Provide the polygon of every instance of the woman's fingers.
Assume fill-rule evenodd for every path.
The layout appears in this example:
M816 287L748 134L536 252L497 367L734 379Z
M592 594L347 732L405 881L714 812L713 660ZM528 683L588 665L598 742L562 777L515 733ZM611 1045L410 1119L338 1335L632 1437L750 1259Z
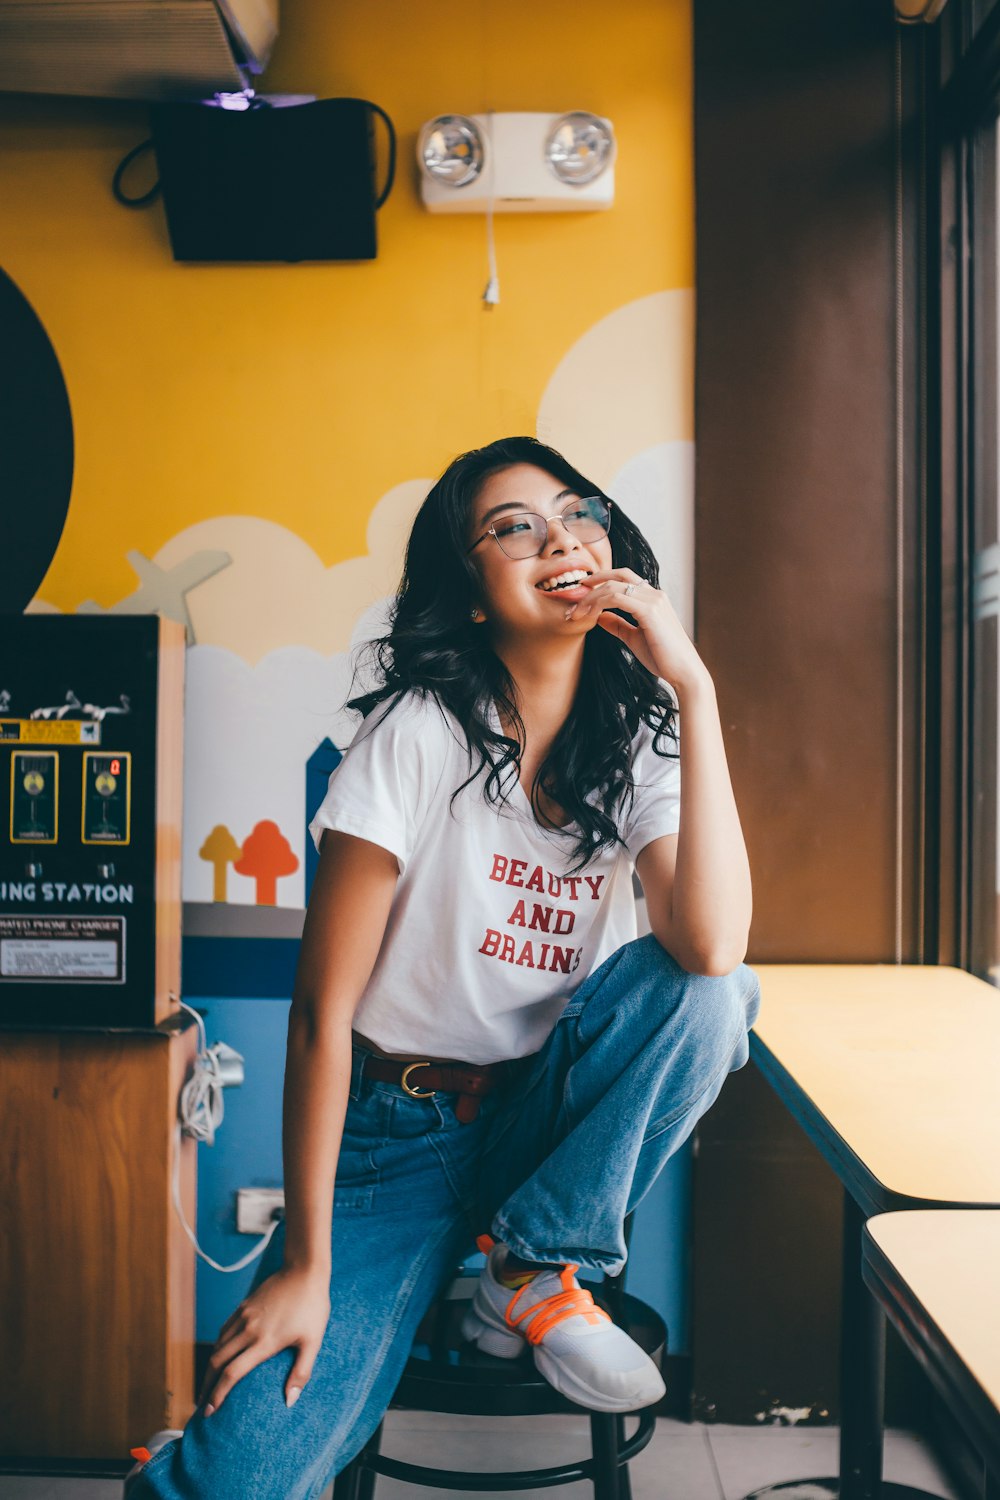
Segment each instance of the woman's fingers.
M243 1306L241 1303L227 1319L221 1327L217 1336L216 1347L227 1337L230 1332L243 1318Z
M654 659L647 646L645 633L639 626L633 625L618 615L606 611L598 614L595 623L617 638L635 657L648 670L656 676L661 675Z
M566 607L565 619L581 617L589 613L595 601L599 601L600 597L599 591L607 587L607 583L600 583L592 585L586 583L587 591L586 599L575 601Z
M598 615L597 623L625 644L629 645L629 638L641 633L637 627L632 625L619 616L609 612L605 612Z
M304 1342L300 1347L286 1383L285 1394L286 1405L290 1407L295 1403L311 1376L313 1367L319 1346L310 1344Z
M704 669L696 651L667 595L627 569L616 570L616 576L597 583L589 589L587 598L567 608L565 619L593 617L593 624L599 624L627 647L641 664L655 676L673 684ZM607 612L619 609L631 616L636 624ZM636 587L626 594L626 586L634 580Z
M227 1340L217 1343L208 1361L198 1401L198 1405L207 1398L212 1398L212 1392L222 1369L243 1350L251 1346L253 1342L251 1335L246 1330L234 1332Z
M215 1385L211 1395L211 1401L206 1405L205 1414L209 1416L220 1408L228 1394L243 1376L270 1357L275 1351L263 1342L257 1342L247 1348L239 1355L229 1361Z
M300 1391L309 1380L330 1316L329 1277L282 1268L258 1287L227 1320L209 1360L199 1398L207 1418L215 1412L244 1375L282 1350L293 1348L296 1358L285 1380L285 1399L289 1406L295 1403L294 1389Z
M624 592L631 580L615 578L606 580L589 587L587 598L570 606L566 617L571 609L577 617L582 617L592 611L607 608L626 608L631 610L633 602L641 606L650 601L640 593L638 586L629 595Z
M211 1402L206 1408L206 1416L218 1410L233 1387L248 1373L258 1365L264 1363L278 1349L272 1349L266 1340L258 1340L227 1364L214 1389ZM320 1345L302 1343L285 1386L285 1400L288 1407L293 1406L310 1378Z

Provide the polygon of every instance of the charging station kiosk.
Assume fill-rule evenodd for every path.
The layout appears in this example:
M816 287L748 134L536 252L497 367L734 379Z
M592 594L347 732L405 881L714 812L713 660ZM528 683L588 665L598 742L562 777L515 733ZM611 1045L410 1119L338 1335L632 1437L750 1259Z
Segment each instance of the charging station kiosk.
M178 1130L178 1100L199 1052L197 1019L180 1005L184 630L178 623L155 616L0 616L0 1138L0 1205L7 1231L0 1238L0 1323L12 1356L0 1364L0 1450L23 1474L125 1473L130 1447L158 1428L182 1428L194 1409L195 1253L177 1209L196 1223L197 1142Z
M92 1029L157 1027L176 1010L180 990L181 830L184 633L179 623L156 616L0 616L0 1027Z

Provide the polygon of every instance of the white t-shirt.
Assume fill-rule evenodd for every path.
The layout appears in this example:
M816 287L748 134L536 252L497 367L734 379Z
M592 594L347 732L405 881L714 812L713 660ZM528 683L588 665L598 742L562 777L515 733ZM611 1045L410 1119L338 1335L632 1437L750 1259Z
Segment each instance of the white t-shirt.
M330 778L328 791L308 829L318 849L325 828L340 830L381 845L396 855L400 872L380 952L353 1019L358 1030L385 1051L486 1063L528 1055L540 1049L573 991L615 949L638 935L631 872L636 855L653 839L679 830L680 761L653 752L653 731L642 722L633 741L634 801L618 827L628 849L606 849L574 877L565 874L575 861L574 840L539 825L513 764L505 769L511 801L501 808L484 798L485 767L448 808L451 793L473 770L461 726L435 696L412 691L382 703L363 721ZM500 717L492 704L492 725L501 733Z

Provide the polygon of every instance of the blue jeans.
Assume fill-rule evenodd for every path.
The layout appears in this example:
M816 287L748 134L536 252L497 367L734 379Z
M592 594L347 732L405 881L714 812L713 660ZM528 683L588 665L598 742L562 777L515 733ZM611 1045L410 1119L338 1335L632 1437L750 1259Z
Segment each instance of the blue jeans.
M541 1051L516 1070L512 1086L485 1096L477 1120L463 1125L455 1117L456 1094L413 1099L400 1087L363 1078L364 1050L356 1046L336 1187L332 1230L331 1314L311 1377L294 1407L286 1408L283 1391L295 1354L289 1347L244 1375L211 1418L196 1409L183 1434L156 1453L138 1476L129 1500L314 1500L361 1449L387 1410L421 1318L486 1228L528 1261L568 1262L614 1274L624 1263L623 1221L717 1097L728 1074L749 1060L748 1032L760 1007L758 978L745 964L722 978L693 977L680 968L651 934L618 947L576 990ZM279 1225L260 1261L253 1287L281 1267L284 1226Z

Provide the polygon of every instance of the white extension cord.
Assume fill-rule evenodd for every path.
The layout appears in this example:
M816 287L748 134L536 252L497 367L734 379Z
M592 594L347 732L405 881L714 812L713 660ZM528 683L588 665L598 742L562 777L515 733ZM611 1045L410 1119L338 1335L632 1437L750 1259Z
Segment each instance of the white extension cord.
M494 233L494 195L495 149L493 139L493 111L487 113L489 149L489 164L487 208L486 217L489 279L481 299L488 310L500 302L500 296Z
M172 1195L175 1208L182 1225L197 1254L217 1271L234 1272L242 1269L262 1254L278 1226L280 1219L274 1219L255 1247L239 1260L231 1265L221 1265L201 1249L194 1231L186 1220L181 1202L179 1175L182 1136L186 1134L209 1145L214 1144L215 1134L224 1117L222 1064L235 1059L242 1064L242 1058L224 1043L218 1043L209 1050L203 1020L199 1013L183 1001L179 1001L180 1005L196 1018L202 1041L190 1075L181 1090L178 1103L178 1115L174 1129L174 1152L172 1178Z

